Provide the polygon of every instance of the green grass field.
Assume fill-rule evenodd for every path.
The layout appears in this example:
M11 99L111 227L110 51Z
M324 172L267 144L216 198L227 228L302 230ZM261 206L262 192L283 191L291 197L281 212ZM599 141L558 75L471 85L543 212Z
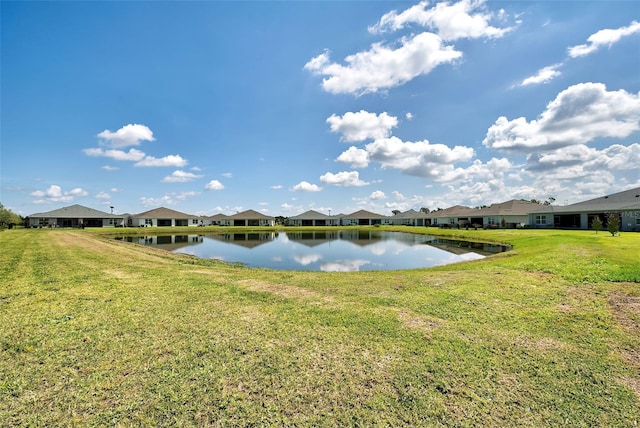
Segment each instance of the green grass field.
M336 273L270 271L183 256L110 239L103 230L8 230L0 233L0 425L5 426L450 426L608 426L631 427L640 425L640 234L624 233L615 238L606 232L539 230L455 231L403 228L418 233L437 233L512 244L514 250L481 260L434 268L405 271Z

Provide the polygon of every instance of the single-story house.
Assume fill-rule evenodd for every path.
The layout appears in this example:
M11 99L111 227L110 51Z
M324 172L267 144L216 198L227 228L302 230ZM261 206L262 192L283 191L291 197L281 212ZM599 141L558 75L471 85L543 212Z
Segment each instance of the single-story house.
M254 210L247 210L230 216L232 226L260 226L273 227L275 224L275 218L266 215L261 213Z
M422 211L416 211L412 209L405 212L402 212L391 217L392 225L418 226L427 226L429 223L429 221L426 213Z
M348 215L346 215L341 217L340 224L345 226L360 225L391 225L392 221L390 217L375 213L364 210L360 210Z
M201 220L198 216L187 214L163 207L155 209L138 214L130 216L128 222L131 227L163 227L186 226L201 226Z
M206 217L204 217L204 225L229 226L231 226L232 222L231 217L221 213L212 216Z
M628 190L565 206L546 206L529 213L529 221L532 227L541 228L584 229L591 229L593 221L598 216L605 226L608 215L615 215L619 218L621 231L640 231L640 188L633 188Z
M440 209L426 214L426 218L432 226L445 227L453 227L471 225L475 224L479 226L483 224L482 216L477 209L459 205L457 205L444 209Z
M340 218L335 216L331 216L312 210L310 210L296 216L290 217L287 220L287 225L292 226L336 226L340 224Z
M527 201L514 199L505 202L493 204L491 206L478 209L476 214L482 217L482 223L483 227L493 227L510 228L523 227L529 224L530 219L528 214L534 211L542 209L544 205ZM470 221L471 225L475 222Z
M27 217L29 227L121 227L125 225L125 216L112 214L101 211L77 204L46 212L32 214Z

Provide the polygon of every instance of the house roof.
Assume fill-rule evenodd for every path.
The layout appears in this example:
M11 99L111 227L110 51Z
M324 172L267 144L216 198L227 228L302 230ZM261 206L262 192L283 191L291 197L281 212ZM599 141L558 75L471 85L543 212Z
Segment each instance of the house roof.
M532 212L537 213L559 212L557 213L593 212L622 211L627 211L640 210L640 187L612 194L565 206L547 206Z
M158 208L154 209L141 213L131 216L134 218L171 218L175 219L192 218L200 218L197 216L188 214L177 211L163 207Z
M493 204L490 206L476 211L482 216L493 215L526 215L532 212L540 209L544 206L542 204L534 203L527 201L513 199L505 202Z
M386 219L390 217L375 213L364 210L360 210L345 216L342 218L350 219L348 218L361 219L365 218L370 219Z
M274 218L261 213L251 209L229 216L233 219L266 219L273 220Z
M90 208L77 204L50 211L41 213L30 214L29 217L37 218L80 218L84 219L95 218L123 218L123 215L110 214L105 212Z
M309 210L305 212L296 216L290 217L290 219L300 220L321 219L327 219L332 218L329 216L321 213L314 210Z
M211 220L221 220L230 219L231 217L227 215L220 213L219 213L212 216L206 217L204 218Z
M426 213L422 211L415 211L414 209L410 209L410 210L392 216L392 219L408 219L423 218L427 218L427 213Z
M458 205L441 210L432 211L425 216L428 218L456 217L465 217L478 216L479 210L464 206Z

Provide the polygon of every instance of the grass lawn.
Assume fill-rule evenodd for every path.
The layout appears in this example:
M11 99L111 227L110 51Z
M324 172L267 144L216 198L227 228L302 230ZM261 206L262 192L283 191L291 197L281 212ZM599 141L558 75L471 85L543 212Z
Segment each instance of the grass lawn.
M0 426L175 426L253 426L257 425L332 426L610 426L631 427L640 425L640 234L626 233L614 238L607 232L540 230L452 231L418 228L401 228L422 233L436 233L513 244L512 251L476 261L428 269L402 271L337 273L269 271L173 254L108 238L103 230L8 230L0 233Z

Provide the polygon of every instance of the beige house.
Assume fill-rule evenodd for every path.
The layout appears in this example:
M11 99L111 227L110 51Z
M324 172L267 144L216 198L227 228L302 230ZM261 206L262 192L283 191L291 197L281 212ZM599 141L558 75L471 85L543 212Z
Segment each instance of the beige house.
M132 227L164 227L187 226L194 227L202 225L200 217L193 215L187 214L163 207L155 209L138 214L130 216L127 224Z
M340 225L347 226L352 226L357 225L363 226L376 225L391 225L392 221L390 217L375 213L364 210L360 210L351 214L340 217Z
M310 210L296 216L290 217L287 220L287 225L292 226L336 226L340 224L340 219L335 216L331 216L312 210Z
M231 217L221 213L212 216L206 217L203 218L205 226L213 225L218 226L231 226L232 222Z
M412 209L392 216L391 219L393 225L418 226L426 226L430 224L427 213L420 211L416 211Z
M230 216L231 226L256 226L273 227L275 224L275 218L268 216L256 211L252 210L247 210Z
M29 227L35 228L44 227L71 227L75 228L82 227L122 227L125 223L125 215L115 215L80 205L77 204L46 212L32 214L27 217Z

